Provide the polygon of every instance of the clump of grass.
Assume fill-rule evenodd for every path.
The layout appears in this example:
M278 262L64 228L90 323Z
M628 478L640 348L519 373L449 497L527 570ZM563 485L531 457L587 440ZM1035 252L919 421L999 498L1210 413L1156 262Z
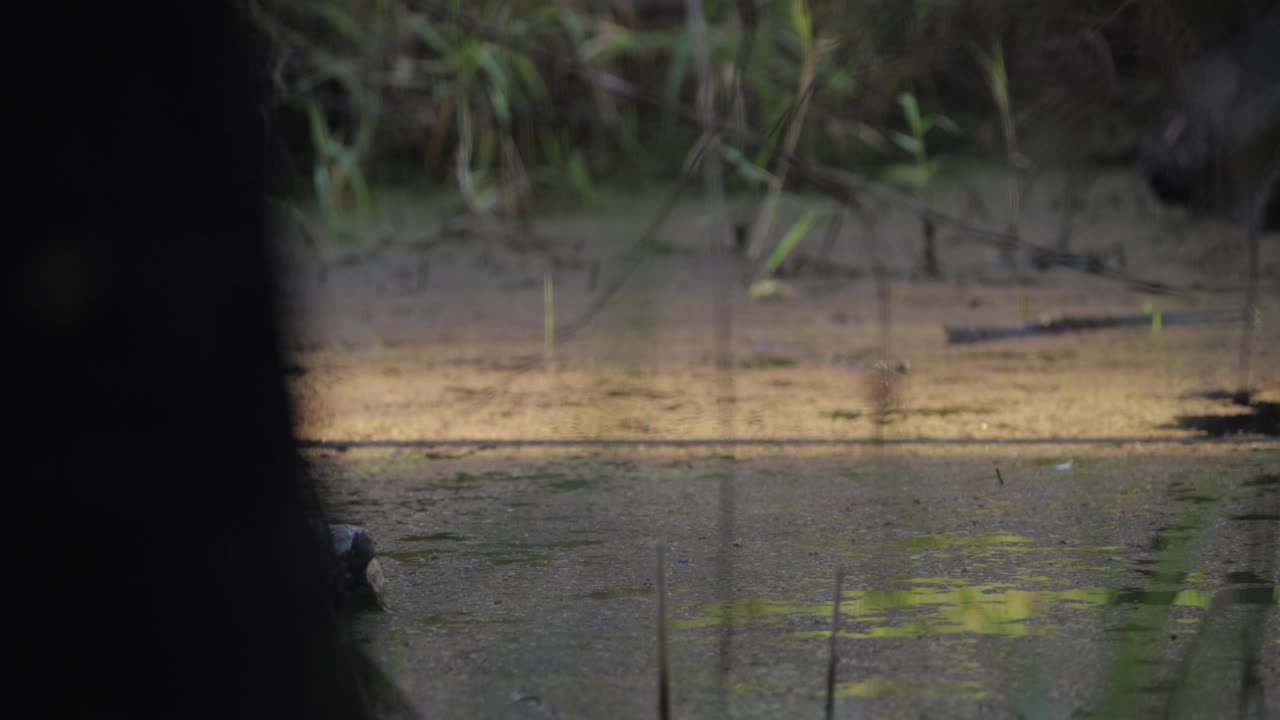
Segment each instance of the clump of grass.
M1162 312L1156 304L1150 301L1146 301L1142 306L1142 312L1151 316L1151 329L1153 334L1159 333L1162 329L1163 325L1163 319Z

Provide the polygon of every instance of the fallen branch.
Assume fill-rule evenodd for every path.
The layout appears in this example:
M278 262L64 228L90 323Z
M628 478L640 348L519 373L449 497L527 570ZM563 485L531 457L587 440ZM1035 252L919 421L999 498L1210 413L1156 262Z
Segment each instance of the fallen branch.
M1149 314L1095 317L1081 316L1065 316L1019 326L992 326L968 328L944 326L948 344L962 344L993 340L1056 335L1066 333L1121 327L1135 327L1150 326L1153 320ZM1225 309L1162 314L1163 325L1183 325L1238 322L1243 318L1239 309Z

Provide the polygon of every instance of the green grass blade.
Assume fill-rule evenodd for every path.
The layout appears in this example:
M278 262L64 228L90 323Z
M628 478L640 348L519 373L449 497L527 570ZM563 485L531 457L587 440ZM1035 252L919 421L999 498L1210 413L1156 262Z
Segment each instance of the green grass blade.
M816 221L827 214L825 211L815 210L810 210L800 217L790 228L766 260L759 277L763 278L773 275Z
M317 9L317 13L337 32L361 47L365 47L367 43L367 38L361 25L353 18L334 3L326 3Z

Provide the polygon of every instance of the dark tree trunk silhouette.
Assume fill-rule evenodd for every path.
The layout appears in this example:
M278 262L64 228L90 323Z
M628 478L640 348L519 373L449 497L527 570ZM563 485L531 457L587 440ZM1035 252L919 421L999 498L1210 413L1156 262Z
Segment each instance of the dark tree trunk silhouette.
M273 279L263 213L266 89L244 2L185 2L22 4L14 7L9 26L33 43L9 60L10 179L18 181L5 272L10 452L6 456L7 519L18 560L9 573L11 594L20 597L17 697L9 704L49 717L367 718L360 657L348 642L327 586L332 552L293 442L290 407L282 375Z

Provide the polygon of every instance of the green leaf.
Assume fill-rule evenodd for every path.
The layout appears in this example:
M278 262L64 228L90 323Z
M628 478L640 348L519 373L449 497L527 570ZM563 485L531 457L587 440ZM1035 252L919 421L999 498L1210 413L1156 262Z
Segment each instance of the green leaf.
M971 169L973 165L970 159L954 156L945 155L937 157L930 158L926 164L930 175L931 181L945 175L949 176L963 172L967 169Z
M897 164L887 167L883 174L883 179L889 184L912 191L917 191L927 187L931 178L929 165L907 164Z
M485 73L489 78L492 85L501 89L505 92L510 86L509 77L495 56L492 47L486 44L475 44L473 52L473 57L475 62Z
M552 12L557 16L558 21L564 28L569 37L571 44L575 51L586 42L586 32L581 19L576 11L570 8L556 7L545 9Z
M856 82L853 74L842 67L831 70L826 82L826 87L829 88L829 92L838 94L852 92L856 87Z
M1151 316L1151 329L1153 333L1157 333L1162 330L1163 324L1162 312L1152 301L1146 301L1142 306L1142 312Z
M544 82L534 63L526 56L519 54L511 54L511 65L530 97L540 100L548 98L548 92Z
M599 34L595 37L588 40L578 47L578 51L581 61L589 63L605 63L620 55L624 55L637 47L638 41L636 34L626 29L612 29L606 34Z
M807 49L812 42L812 21L808 5L806 0L791 0L789 11L790 26L792 31L799 39L803 47Z
M733 167L740 177L750 183L761 185L767 185L772 176L771 174L747 157L736 147L721 143L720 148L721 156Z
M664 95L668 102L674 103L679 100L680 92L685 82L691 55L691 43L687 37L673 47L664 87Z
M490 104L498 121L501 126L506 127L510 125L510 111L506 94L500 88L491 85L488 92L490 100Z
M362 216L367 214L370 202L370 192L363 172L360 166L356 153L348 152L343 157L340 166L344 176L351 184L357 213Z
M918 137L924 134L919 107L916 99L911 93L903 93L898 96L899 103L903 109L904 115L913 134Z
M510 113L508 92L510 85L508 76L496 58L490 46L478 43L472 45L469 54L470 58L484 73L489 80L488 87L488 94L494 114L500 124L504 126L510 125Z
M582 195L589 198L595 195L595 188L585 161L585 158L581 150L575 149L569 159L568 168L569 177L575 189Z
M899 132L893 132L891 138L896 145L907 152L915 156L921 155L924 150L924 145L918 138Z
M359 241L359 235L351 228L341 221L336 208L333 197L333 185L331 176L328 170L322 165L316 165L313 169L313 184L322 219L325 225L333 235L343 242L355 242Z
M322 214L327 221L331 219L336 220L336 213L333 208L330 195L330 176L327 168L322 165L318 164L313 167L313 188L317 202L319 203Z
M539 131L539 139L543 156L548 164L554 166L558 166L562 164L562 159L564 155L562 144L557 136L549 129L544 128Z
M302 95L294 95L289 98L289 102L298 106L304 111L308 118L312 144L318 152L323 154L332 142L325 119L316 102L310 98Z
M456 69L455 82L459 89L459 93L464 95L469 93L474 77L478 68L472 43L468 43L462 47L450 57L449 61Z
M317 9L317 13L326 20L333 29L362 47L366 46L367 38L363 29L358 22L334 3L326 3Z
M890 149L881 131L871 126L864 123L855 123L853 132L854 137L866 145L880 152L887 153Z
M934 116L937 127L954 136L958 136L962 134L960 127L951 119L944 115Z
M417 33L429 47L443 58L449 58L454 54L451 46L426 17L419 16L413 26Z
M815 222L826 214L826 211L810 210L803 215L792 225L767 259L758 277L764 278L773 275L800 241L804 237Z

